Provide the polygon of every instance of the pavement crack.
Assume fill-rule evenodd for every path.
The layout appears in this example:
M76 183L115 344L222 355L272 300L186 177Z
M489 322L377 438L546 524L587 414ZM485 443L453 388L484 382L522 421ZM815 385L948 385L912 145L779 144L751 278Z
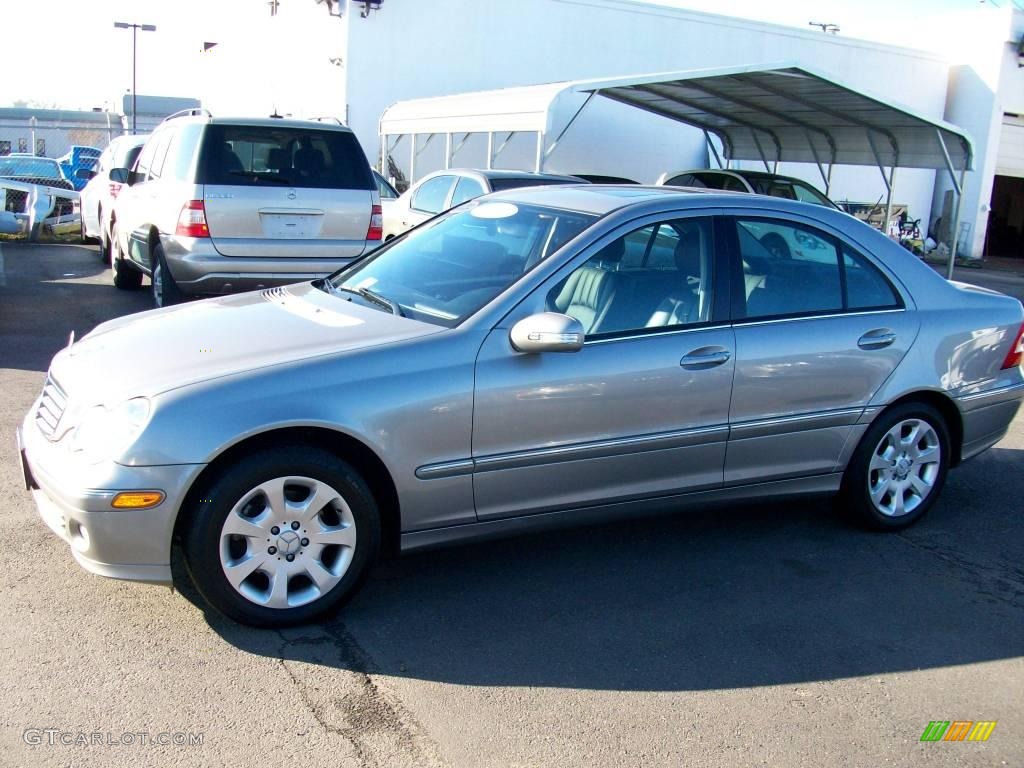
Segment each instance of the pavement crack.
M290 638L279 632L282 642L278 654L278 660L311 716L324 731L344 738L351 746L361 768L385 768L443 766L436 747L423 728L392 694L382 688L373 677L374 669L368 656L341 624L323 626L324 636ZM294 664L299 661L316 666L305 669ZM330 685L317 685L325 675L329 678Z
M906 532L897 532L897 537L912 547L935 557L949 566L954 575L984 587L979 593L985 596L1014 607L1019 607L1024 597L1024 574L1019 569L994 567L969 560L957 552L947 547L928 543L912 538Z

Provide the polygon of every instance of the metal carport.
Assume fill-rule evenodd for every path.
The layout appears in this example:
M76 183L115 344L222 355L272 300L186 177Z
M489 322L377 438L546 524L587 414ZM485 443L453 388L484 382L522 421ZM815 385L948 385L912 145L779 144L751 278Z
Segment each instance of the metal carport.
M473 133L486 133L488 169L515 133L536 133L535 171L539 171L583 110L597 95L701 129L720 166L735 160L761 161L769 171L782 161L816 164L828 193L833 165L878 166L887 192L887 223L897 167L946 170L958 197L947 274L951 276L956 253L964 176L973 167L973 144L964 130L854 89L834 79L794 63L764 67L744 67L659 73L609 79L573 81L398 102L384 111L380 123L382 169L404 136L410 135L410 176L414 179L416 158L435 136L445 136L445 168L450 167L453 156ZM722 148L720 155L711 137L718 138Z

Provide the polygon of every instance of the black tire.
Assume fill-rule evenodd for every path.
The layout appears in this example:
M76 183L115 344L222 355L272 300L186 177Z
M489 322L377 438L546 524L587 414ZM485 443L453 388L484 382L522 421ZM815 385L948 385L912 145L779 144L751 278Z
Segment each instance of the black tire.
M370 490L357 471L334 455L319 448L297 445L261 450L226 468L196 495L193 509L181 511L189 515L183 535L184 560L191 578L199 592L219 612L239 623L260 627L280 627L304 623L335 610L355 593L380 551L381 523L377 505ZM356 542L347 567L336 584L311 602L287 608L272 608L258 603L242 594L227 578L221 560L222 528L235 505L264 482L286 477L310 478L333 488L348 506L355 526ZM265 563L281 554L268 549L274 542L269 537L267 554L257 553ZM257 578L267 576L258 568L253 572ZM286 591L296 578L293 574L286 583ZM253 539L262 547L266 543L261 539Z
M134 267L127 265L120 252L117 227L116 221L111 226L110 245L112 280L115 287L122 290L138 290L142 284L142 273Z
M154 249L152 260L151 279L151 288L154 304L157 308L175 305L185 300L185 295L180 289L167 266L163 246L158 242Z
M855 520L868 529L879 531L892 531L904 529L921 519L935 503L940 494L948 473L951 445L948 428L942 415L933 407L924 403L906 403L891 408L882 413L868 429L854 453L844 475L841 493L841 501L844 508ZM911 458L911 467L901 466L895 468L871 469L872 461L881 448L883 439L898 425L917 422L928 425L934 434L939 452L937 461L933 462ZM934 475L930 481L930 490L910 509L901 514L882 512L878 506L893 507L897 503L896 494L890 490L881 497L879 505L872 499L870 488L884 488L890 477L896 483L903 482L898 473L904 472L909 483L910 474L931 474L934 465ZM899 507L909 506L905 495L900 491ZM910 501L914 503L914 489L908 487ZM923 436L914 450L919 450L925 438ZM879 461L884 459L878 454Z

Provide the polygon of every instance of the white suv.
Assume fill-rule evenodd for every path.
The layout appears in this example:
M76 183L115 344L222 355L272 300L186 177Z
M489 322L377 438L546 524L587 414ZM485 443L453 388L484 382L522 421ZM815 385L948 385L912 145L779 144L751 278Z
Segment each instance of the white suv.
M224 294L323 277L379 244L382 233L380 198L367 159L350 128L335 124L272 118L214 118L206 113L168 117L150 136L132 169L112 170L111 180L126 183L115 202L111 226L113 284L122 289L139 288L144 274L150 275L155 306L174 304L187 295Z

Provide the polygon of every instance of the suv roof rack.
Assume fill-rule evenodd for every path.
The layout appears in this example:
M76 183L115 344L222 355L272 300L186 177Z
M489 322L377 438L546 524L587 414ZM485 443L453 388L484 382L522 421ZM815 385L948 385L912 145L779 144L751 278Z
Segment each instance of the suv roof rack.
M164 118L163 123L177 118L191 116L200 116L213 117L212 113L208 110L201 107L196 108L190 108L178 111Z

